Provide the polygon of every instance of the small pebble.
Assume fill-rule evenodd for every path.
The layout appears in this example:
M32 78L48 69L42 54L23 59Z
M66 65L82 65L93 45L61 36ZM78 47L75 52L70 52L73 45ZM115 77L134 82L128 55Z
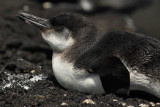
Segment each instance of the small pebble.
M31 70L30 73L34 74L36 71L35 70Z
M156 105L152 102L150 102L150 106L151 105L154 107Z
M65 98L67 95L68 94L64 94Z
M40 69L42 69L42 66L39 66Z
M50 90L54 90L56 88L52 87L49 87Z
M53 7L53 4L50 2L44 2L42 5L42 6L44 9L48 9Z
M44 97L46 96L39 95L38 97L42 99L46 98Z
M123 105L121 106L126 106L126 103L122 103L124 102L120 103Z
M64 106L68 106L68 104L64 102L62 102L61 105Z
M26 90L28 90L30 88L27 86L21 86Z
M114 102L118 102L118 100L117 99L113 99Z
M160 103L156 103L156 105L160 105Z
M85 100L81 103L92 104L96 104L94 101L90 99L87 99Z
M25 59L19 58L16 60L23 61Z
M141 104L138 106L143 107L149 107L149 105L145 104Z
M30 9L29 6L25 5L24 4L23 9L26 13L27 12L31 10Z

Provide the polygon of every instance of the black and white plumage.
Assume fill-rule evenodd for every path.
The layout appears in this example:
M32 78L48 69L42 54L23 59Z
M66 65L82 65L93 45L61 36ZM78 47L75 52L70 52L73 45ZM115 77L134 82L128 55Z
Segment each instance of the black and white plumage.
M34 25L42 31L42 36L47 43L52 47L54 51L52 59L53 73L59 83L64 87L68 89L77 90L81 92L88 93L100 94L107 93L114 93L122 95L127 95L130 90L138 90L147 92L159 98L160 98L160 42L157 40L147 36L141 34L122 32L112 32L102 33L97 30L95 26L84 17L80 15L67 13L65 14L61 14L50 19L46 19L40 18L29 14L23 13L19 13L18 17L29 23Z

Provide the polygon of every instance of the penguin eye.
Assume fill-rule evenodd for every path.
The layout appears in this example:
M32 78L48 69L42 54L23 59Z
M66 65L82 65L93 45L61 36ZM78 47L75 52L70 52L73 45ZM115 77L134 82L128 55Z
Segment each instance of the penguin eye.
M61 32L64 28L65 27L59 26L54 29L58 32Z

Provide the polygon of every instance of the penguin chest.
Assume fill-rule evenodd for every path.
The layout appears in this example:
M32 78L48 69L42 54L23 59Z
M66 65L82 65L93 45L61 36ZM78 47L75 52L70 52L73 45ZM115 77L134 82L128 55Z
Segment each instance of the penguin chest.
M53 71L54 75L57 80L64 88L73 90L77 90L81 92L89 93L100 94L104 93L104 89L103 89L101 81L99 75L94 74L90 74L88 73L83 69L76 69L74 66L74 64L70 63L59 55L55 54L54 54L52 59L52 63Z

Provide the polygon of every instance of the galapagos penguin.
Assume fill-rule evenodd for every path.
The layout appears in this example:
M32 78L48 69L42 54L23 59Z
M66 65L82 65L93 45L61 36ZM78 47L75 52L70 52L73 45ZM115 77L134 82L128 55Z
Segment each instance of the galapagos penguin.
M25 13L21 13L17 16L24 21L33 25L41 31L43 39L52 47L54 51L52 59L52 63L53 71L54 75L57 80L64 88L73 90L77 90L81 92L88 93L98 94L109 93L114 93L120 95L127 95L130 90L138 90L142 91L147 92L159 98L160 98L160 41L142 34L135 33L121 32L108 32L104 33L97 30L95 26L88 20L83 16L76 14L64 13L56 16L50 19L46 19L35 16L30 14Z

